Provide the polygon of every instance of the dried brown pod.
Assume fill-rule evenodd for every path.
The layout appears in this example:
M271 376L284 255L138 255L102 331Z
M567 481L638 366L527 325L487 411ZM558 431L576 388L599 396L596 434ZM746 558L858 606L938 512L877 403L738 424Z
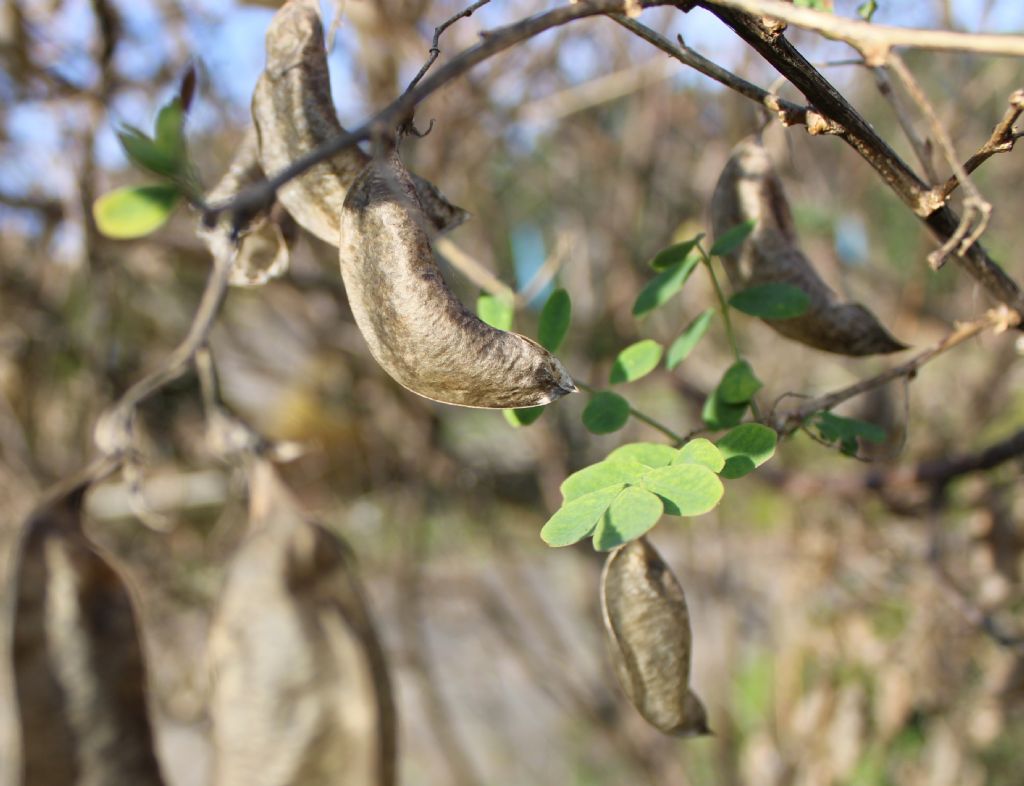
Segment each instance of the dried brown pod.
M768 283L785 283L802 289L810 298L809 310L797 318L764 321L778 333L812 347L840 354L859 356L899 351L907 347L892 337L868 309L857 303L840 303L836 294L820 277L800 248L791 212L780 181L765 148L757 137L749 137L736 146L717 183L711 203L712 228L716 238L737 225L752 220L757 221L753 231L736 250L723 256L723 263L733 288L737 290Z
M516 408L545 404L577 390L564 366L539 344L523 336L490 327L466 309L446 285L436 263L413 181L394 150L373 159L351 186L342 211L340 265L353 315L376 360L392 378L416 394L444 403L483 408Z
M689 686L691 655L691 631L686 601L680 584L657 552L643 537L619 547L608 555L601 578L601 597L604 622L615 672L627 696L647 721L663 732L683 736L710 735L705 708Z
M390 786L395 783L396 729L391 689L386 663L350 550L336 535L306 519L270 464L260 460L250 474L250 530L231 562L212 626L209 644L212 685L210 710L216 754L215 786L278 786L283 783L316 786Z
M324 142L345 133L336 116L332 98L319 4L314 0L289 0L275 15L266 34L267 63L253 94L252 114L259 136L260 161L264 171L272 176ZM302 227L329 244L338 246L338 220L347 190L370 158L359 149L351 147L328 160L318 163L280 188L277 197ZM431 182L412 176L422 206L433 228L438 231L450 230L467 218L465 211L451 205Z
M24 529L16 562L13 664L22 743L22 786L160 786L163 782L155 753L146 700L146 668L130 592L118 570L82 530L82 499L88 484L80 481L53 495L29 517Z
M286 273L289 267L291 250L297 238L298 226L279 202L275 201L269 209L252 216L237 231L239 248L230 273L229 283L233 286L259 286ZM244 137L227 171L205 198L212 204L234 198L244 187L266 180L259 163L258 144L255 129L250 129ZM199 233L214 255L228 253L236 228L232 226L233 217L225 213L213 227L200 227Z

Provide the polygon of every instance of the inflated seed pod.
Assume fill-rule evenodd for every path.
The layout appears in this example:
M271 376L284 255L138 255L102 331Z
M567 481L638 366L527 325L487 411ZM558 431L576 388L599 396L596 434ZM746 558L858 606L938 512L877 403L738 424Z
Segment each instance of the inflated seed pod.
M444 403L483 408L516 408L546 404L577 389L563 365L539 344L523 336L490 327L466 309L446 285L436 263L413 181L394 150L374 158L362 171L350 189L342 211L340 265L353 316L376 360L392 378L416 394Z
M395 783L396 730L392 694L386 663L350 550L336 535L306 519L270 464L260 461L250 474L250 529L231 561L211 629L209 648L212 687L210 713L215 751L214 786L390 786Z
M757 220L754 230L736 250L723 256L723 263L733 288L737 290L768 283L784 283L800 288L810 299L809 310L798 318L764 321L778 333L812 347L835 353L858 356L893 352L905 349L905 345L893 338L868 309L858 303L840 303L836 294L821 278L800 249L791 212L782 187L768 154L758 138L749 137L736 146L717 183L711 203L712 228L716 237L742 222Z
M146 701L146 668L130 592L118 569L82 531L81 510L86 484L78 484L50 497L26 522L17 556L14 591L13 666L22 744L22 786L160 786L163 782L157 761Z
M252 114L259 136L260 163L267 174L274 175L324 142L343 133L333 106L319 4L314 0L289 0L275 15L266 34L267 63L253 94ZM328 160L317 164L279 189L278 199L302 227L329 244L338 246L338 219L347 190L370 158L359 149L353 146ZM451 230L465 219L466 212L450 204L431 183L413 175L420 202L433 228L437 231Z
M233 286L259 286L286 273L290 264L290 252L297 238L298 228L294 220L276 200L270 208L250 217L243 227L236 228L232 225L233 217L228 214L221 216L213 227L200 226L199 233L213 254L227 253L237 229L239 248L230 274L229 283ZM231 199L246 187L266 179L259 162L258 142L255 129L249 128L223 177L205 197L212 204Z
M692 639L687 605L681 586L655 549L642 537L615 549L607 558L601 578L601 596L603 616L614 670L628 698L647 721L663 732L683 736L709 735L706 712L700 700L689 688Z

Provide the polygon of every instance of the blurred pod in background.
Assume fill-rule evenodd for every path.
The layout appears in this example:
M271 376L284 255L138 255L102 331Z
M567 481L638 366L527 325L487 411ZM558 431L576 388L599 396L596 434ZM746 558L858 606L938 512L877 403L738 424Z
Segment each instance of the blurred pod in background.
M147 707L146 667L130 591L116 567L82 531L82 500L89 483L77 482L70 489L54 494L26 522L15 571L14 671L21 730L23 786L121 786L162 786Z
M734 149L716 185L711 204L711 217L714 236L718 239L731 229L744 222L756 221L753 231L739 247L722 255L723 265L734 289L739 290L766 284L785 284L799 288L809 297L809 308L803 315L787 319L764 320L768 325L783 336L815 348L835 353L856 356L896 352L907 347L894 339L867 308L857 303L840 303L836 294L821 278L800 248L793 217L780 180L761 141L753 136L740 142Z
M384 656L349 549L337 536L305 518L270 463L258 461L250 474L250 530L229 566L211 631L209 649L212 672L211 716L216 759L215 786L252 786L289 784L347 786L389 786L395 783L396 735L391 686Z

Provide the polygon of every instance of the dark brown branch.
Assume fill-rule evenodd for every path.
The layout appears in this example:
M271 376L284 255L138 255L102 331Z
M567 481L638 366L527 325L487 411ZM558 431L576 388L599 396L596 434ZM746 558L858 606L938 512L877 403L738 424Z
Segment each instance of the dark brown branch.
M931 230L941 243L948 241L957 231L961 223L959 218L908 166L849 103L777 29L766 27L757 19L746 14L722 7L713 0L701 0L698 4L721 19L805 95L809 103L819 112L839 125L844 130L837 135L857 151L879 174L886 183ZM991 258L980 244L975 243L961 255L953 258L996 299L1024 315L1024 294L1016 282Z
M914 478L916 482L939 486L943 486L960 476L974 472L989 470L1010 460L1024 456L1024 430L1020 430L1011 436L976 453L921 462L914 471Z

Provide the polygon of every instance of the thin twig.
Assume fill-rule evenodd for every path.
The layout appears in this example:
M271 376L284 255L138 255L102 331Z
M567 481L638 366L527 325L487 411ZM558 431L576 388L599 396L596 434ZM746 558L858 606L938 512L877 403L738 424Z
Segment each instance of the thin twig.
M945 352L990 328L1000 332L1019 323L1020 316L1003 307L990 310L981 318L975 321L958 324L953 331L934 346L920 353L910 360L876 375L823 396L807 400L795 409L775 415L769 414L767 419L772 427L781 434L788 434L800 427L807 418L820 411L828 411L845 401L900 378L910 378L924 365Z
M886 71L883 67L876 67L871 69L873 73L877 87L882 96L889 102L905 135L915 152L929 182L933 184L940 180L932 159L932 147L929 139L921 137L914 126L912 119L898 92L894 89Z
M933 136L953 170L954 175L961 184L966 194L964 201L965 212L956 231L943 243L939 249L928 256L929 265L934 269L938 270L952 253L963 255L980 237L987 227L992 209L992 204L985 200L961 164L949 136L920 86L897 52L890 52L886 67L897 75L927 120Z
M540 267L528 282L521 289L517 296L517 303L527 305L553 280L568 258L573 245L572 239L567 234L560 234L556 240L553 248Z
M608 14L611 19L667 54L712 79L760 104L776 115L784 126L805 125L809 134L837 134L841 129L837 124L827 119L810 107L797 104L782 98L751 83L712 62L687 46L680 35L677 46L650 28L622 14Z
M902 46L929 50L967 52L1024 57L1024 36L997 34L974 34L943 30L916 29L881 25L798 7L779 0L712 0L707 4L733 9L757 16L765 16L816 32L828 38L848 43L861 53L868 65L879 66L885 63L893 47Z
M491 0L477 0L468 7L451 16L440 25L435 27L428 59L411 81L405 92L412 90L421 80L440 55L439 42L440 36L453 24L460 19L469 17L481 7L487 4Z
M205 345L228 288L228 282L234 262L235 253L232 249L232 253L216 256L198 308L185 338L160 367L134 384L98 421L94 437L99 450L107 455L121 456L128 450L131 443L131 422L135 409L155 392L184 375L191 367L198 351Z
M1015 132L1013 126L1024 110L1024 89L1018 89L1011 94L1008 101L1009 105L1003 117L995 127L990 137L963 165L963 170L970 175L989 158L998 153L1012 151L1017 140L1024 136L1024 132ZM961 182L954 173L944 184L935 188L938 197L945 201Z
M434 241L434 249L455 268L474 284L489 293L500 297L513 304L516 299L516 292L474 257L462 249L446 236L441 236Z
M654 58L569 87L557 92L520 105L515 110L516 119L525 122L552 123L588 109L614 101L671 77L675 73L662 58Z

